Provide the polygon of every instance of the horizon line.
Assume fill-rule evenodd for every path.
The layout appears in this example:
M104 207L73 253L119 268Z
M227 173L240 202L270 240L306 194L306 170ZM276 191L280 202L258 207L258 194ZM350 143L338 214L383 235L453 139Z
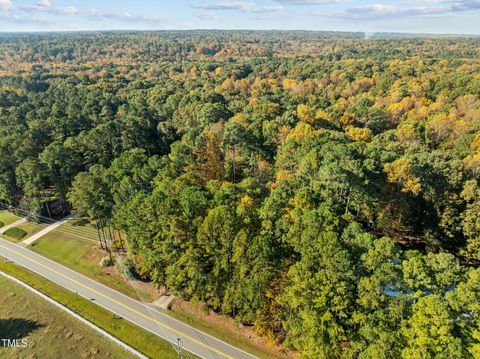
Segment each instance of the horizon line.
M0 31L0 34L44 34L67 33L75 34L76 33L98 33L121 32L125 33L142 32L201 32L215 31L238 32L298 32L321 33L329 33L360 34L387 34L410 35L435 36L448 36L471 37L480 37L480 33L463 33L423 32L393 31L372 31L358 30L354 31L336 30L319 30L297 29L244 29L200 28L192 28L188 29L96 29L74 30L26 30L21 31L15 30L4 30Z

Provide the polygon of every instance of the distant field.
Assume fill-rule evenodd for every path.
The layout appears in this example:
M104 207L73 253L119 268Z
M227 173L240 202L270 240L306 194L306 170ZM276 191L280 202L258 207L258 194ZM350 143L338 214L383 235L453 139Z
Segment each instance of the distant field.
M5 358L117 358L131 358L132 355L60 309L21 286L5 278L0 276L0 291L2 295L0 299L0 338L18 339L27 338L27 347L23 349L5 348L0 347L0 357Z
M29 247L33 251L53 260L74 270L100 282L133 298L138 299L138 295L135 289L121 277L117 273L113 268L101 268L99 264L102 258L108 254L99 250L96 237L91 231L92 227L88 223L84 223L81 219L75 219L63 225L41 238L33 245ZM142 297L148 301L152 300L151 294L142 291Z
M4 211L0 211L0 222L4 224L4 226L10 225L11 224L17 220L19 219L19 218L9 213Z

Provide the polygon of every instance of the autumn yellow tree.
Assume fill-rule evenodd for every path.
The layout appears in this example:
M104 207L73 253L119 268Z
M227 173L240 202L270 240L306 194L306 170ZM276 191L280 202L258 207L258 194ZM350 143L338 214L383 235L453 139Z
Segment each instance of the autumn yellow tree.
M303 121L311 124L315 122L316 117L316 113L315 109L309 106L304 104L301 104L297 106L297 115L301 121Z
M354 141L366 143L371 141L372 137L372 132L371 130L367 128L363 128L349 127L347 130L347 135Z
M411 193L415 195L419 194L421 190L421 185L420 180L415 174L410 160L403 157L399 159L385 165L384 170L387 175L388 182L397 184L401 187L401 191L407 193Z

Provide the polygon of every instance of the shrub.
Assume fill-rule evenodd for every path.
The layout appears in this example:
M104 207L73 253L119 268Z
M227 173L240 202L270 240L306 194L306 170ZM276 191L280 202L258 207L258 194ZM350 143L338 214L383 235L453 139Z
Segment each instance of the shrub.
M4 227L4 223L0 221L0 228Z
M25 237L27 234L27 232L23 231L25 230L15 227L8 229L4 234L9 237L19 240Z
M103 257L100 262L100 266L103 268L108 267L113 265L113 260L108 256L104 257Z

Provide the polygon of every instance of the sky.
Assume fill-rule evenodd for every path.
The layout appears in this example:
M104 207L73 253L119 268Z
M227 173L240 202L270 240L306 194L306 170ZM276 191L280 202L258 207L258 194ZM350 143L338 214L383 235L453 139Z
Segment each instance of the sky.
M480 0L399 0L395 1L375 0L205 0L28 0L0 0L0 32L115 30L218 29L301 30L387 32L470 34L480 34Z

